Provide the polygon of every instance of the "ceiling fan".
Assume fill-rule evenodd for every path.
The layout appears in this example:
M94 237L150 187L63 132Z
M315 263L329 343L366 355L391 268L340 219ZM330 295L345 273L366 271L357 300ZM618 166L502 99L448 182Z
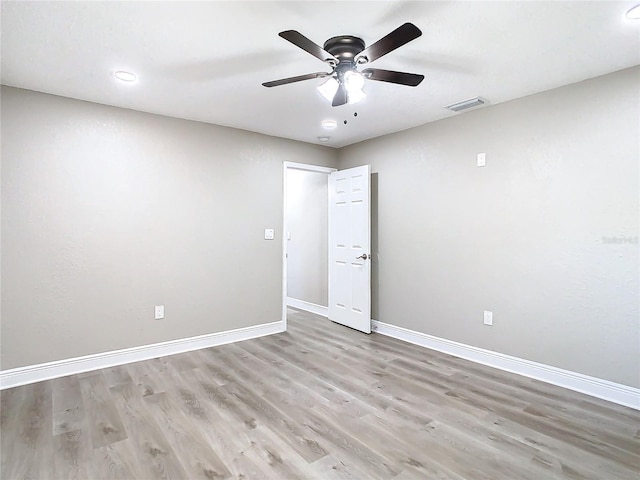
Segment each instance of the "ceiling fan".
M318 87L318 91L335 106L358 102L366 96L363 90L365 79L380 81L415 87L421 83L425 76L417 74L370 68L358 72L357 67L371 62L417 38L422 34L421 30L411 23L405 23L378 41L366 48L363 39L353 36L345 35L333 37L327 40L322 48L300 33L294 30L281 31L278 35L326 63L332 68L332 72L318 72L266 82L261 85L268 87L273 87L316 78L329 78Z

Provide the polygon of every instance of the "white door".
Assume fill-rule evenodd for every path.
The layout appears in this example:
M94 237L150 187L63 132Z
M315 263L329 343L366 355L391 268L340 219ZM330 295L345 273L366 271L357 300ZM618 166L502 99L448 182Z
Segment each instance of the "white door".
M370 167L368 165L340 171L332 172L329 176L329 278L328 299L330 320L366 333L371 333L370 280L371 275L370 234Z

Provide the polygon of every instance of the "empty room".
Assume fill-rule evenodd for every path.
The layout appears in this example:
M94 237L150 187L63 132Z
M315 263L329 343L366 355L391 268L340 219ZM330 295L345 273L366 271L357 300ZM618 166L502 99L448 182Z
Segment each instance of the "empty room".
M638 480L640 465L640 2L630 1L1 1L0 438L0 479L111 479Z

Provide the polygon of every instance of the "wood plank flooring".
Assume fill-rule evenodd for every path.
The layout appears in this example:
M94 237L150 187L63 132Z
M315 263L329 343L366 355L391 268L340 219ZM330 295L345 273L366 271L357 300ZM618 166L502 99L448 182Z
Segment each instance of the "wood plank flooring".
M514 480L575 479L608 480L640 478L640 412L540 382L475 364L376 334L364 335L319 317L291 309L288 332L229 345L171 356L9 389L0 393L1 441L1 479L365 479L390 480L433 479Z

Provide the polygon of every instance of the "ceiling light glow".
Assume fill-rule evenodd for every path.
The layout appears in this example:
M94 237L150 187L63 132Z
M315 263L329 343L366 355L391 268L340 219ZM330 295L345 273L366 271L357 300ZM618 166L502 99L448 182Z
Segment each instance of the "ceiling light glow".
M124 71L117 71L113 74L118 80L129 83L134 82L137 80L137 76L134 74L130 72Z
M344 73L343 79L345 88L347 91L348 104L354 104L364 99L366 95L363 89L365 83L365 79L363 75L355 70L349 70Z
M365 80L363 76L358 72L354 70L348 70L344 75L344 84L346 89L348 93L356 92L357 91L361 91L364 86Z
M333 129L337 127L337 121L335 120L323 120L321 124L323 128L328 129Z
M326 136L319 136L317 140L323 143L324 143L329 141L330 137Z
M636 20L640 19L640 4L639 4L630 9L626 14L626 17L629 19Z

